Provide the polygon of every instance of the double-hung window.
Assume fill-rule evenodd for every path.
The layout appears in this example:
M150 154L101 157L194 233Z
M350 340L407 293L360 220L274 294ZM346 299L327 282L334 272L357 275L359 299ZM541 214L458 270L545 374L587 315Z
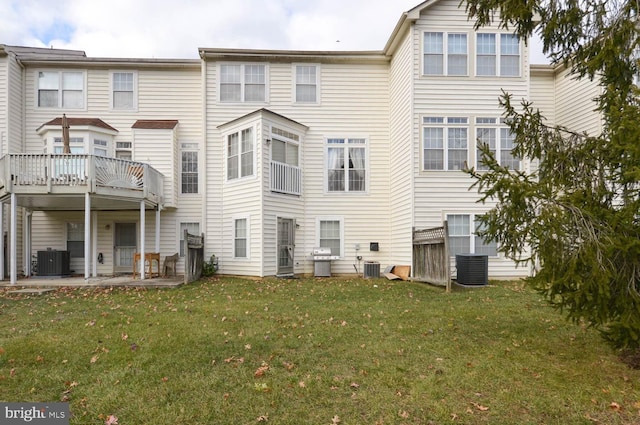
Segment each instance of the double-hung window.
M336 256L342 256L343 236L343 223L341 218L320 218L317 222L317 234L318 236L317 243L319 247L326 247L331 249L331 255Z
M319 85L318 80L318 65L295 65L295 103L318 103L318 89Z
M232 180L253 175L254 159L254 145L253 128L249 127L240 131L227 135L226 139L227 147L227 180Z
M266 102L266 87L267 73L265 65L255 64L222 64L220 67L220 102Z
M112 72L112 91L111 95L112 99L112 108L118 110L132 110L136 108L135 88L136 84L136 74L133 72Z
M198 143L181 143L181 193L188 194L198 193Z
M69 253L71 258L84 258L85 255L84 250L84 239L85 241L84 223L67 223L67 250Z
M497 118L482 118L476 118L476 141L477 145L476 154L476 169L481 171L489 168L482 162L482 158L480 150L480 144L486 144L495 157L499 164L506 166L514 170L520 170L520 159L514 156L512 152L514 145L514 137L509 128L504 126L502 119L499 126Z
M467 60L468 55L467 34L459 33L425 32L423 35L423 75L447 75L454 76L467 75L468 71Z
M327 192L365 192L367 185L367 140L363 138L329 138L327 141L326 168L327 166Z
M478 33L476 41L476 74L479 76L520 76L520 43L517 35L512 34Z
M464 117L423 117L423 170L460 170L464 168L468 158L468 118Z
M235 218L234 221L234 232L233 257L243 259L249 258L249 222L248 218Z
M84 73L75 71L71 72L63 71L40 71L38 74L38 100L37 98L38 107L45 108L59 108L80 109L84 108L85 101L84 86Z
M448 214L447 219L449 234L449 247L450 255L474 253L472 254L482 254L490 256L497 256L497 245L495 241L487 242L475 233L483 228L481 224L477 219L477 216L473 214Z

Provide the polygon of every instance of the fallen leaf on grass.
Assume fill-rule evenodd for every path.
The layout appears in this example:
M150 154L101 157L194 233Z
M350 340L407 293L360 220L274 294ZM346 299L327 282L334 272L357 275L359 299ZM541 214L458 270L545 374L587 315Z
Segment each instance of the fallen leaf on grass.
M361 386L357 383L353 382L350 385L350 387L356 389L360 387Z
M334 416L331 421L331 425L336 425L340 423L341 421L338 415L334 415Z
M621 408L621 407L618 403L614 402L611 402L609 406L612 410L620 410Z
M262 415L257 418L257 422L267 422L268 420L268 415Z
M98 360L99 356L100 355L95 355L90 359L90 363L94 363Z
M300 386L298 387L305 388L306 386L306 385L304 381L300 381L298 385Z
M485 411L489 410L489 408L478 403L472 402L471 403L477 410L481 411Z
M269 371L269 365L265 363L263 363L254 373L254 377L258 378L264 376L265 373L268 369Z
M109 415L106 420L105 423L105 425L118 425L118 419L117 417L113 415Z
M5 352L5 351L1 346L0 348L0 355L4 354Z
M404 419L410 418L409 417L409 413L405 411L400 411L399 410L398 415Z

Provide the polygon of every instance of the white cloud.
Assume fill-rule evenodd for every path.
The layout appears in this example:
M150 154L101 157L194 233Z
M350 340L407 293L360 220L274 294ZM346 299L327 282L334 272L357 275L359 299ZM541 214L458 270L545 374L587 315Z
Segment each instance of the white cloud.
M402 13L419 4L419 0L184 0L114 0L104 1L82 0L0 0L0 44L63 48L83 50L91 57L113 57L198 58L198 47L300 50L382 50Z

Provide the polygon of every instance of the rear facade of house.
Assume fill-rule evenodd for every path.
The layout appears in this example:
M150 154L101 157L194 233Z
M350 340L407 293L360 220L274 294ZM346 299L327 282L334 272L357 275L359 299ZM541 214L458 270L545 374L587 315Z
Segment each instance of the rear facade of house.
M430 0L403 14L383 50L350 52L277 51L201 48L199 60L172 60L89 58L81 51L43 49L0 45L0 212L6 252L0 266L11 281L31 271L32 258L50 259L59 251L69 252L69 269L86 276L130 273L135 252L160 252L162 258L179 252L178 273L184 270L183 230L205 236L205 258L215 254L222 274L256 276L314 273L313 248L331 248L333 274L361 273L365 261L379 262L381 266L413 264L413 230L448 225L450 253L487 254L490 278L522 277L531 273L498 254L496 245L475 237L476 218L492 206L477 203L478 196L462 168L467 165L478 167L477 140L491 144L501 162L527 172L533 164L510 154L513 138L502 121L498 98L503 90L535 103L551 123L598 133L600 124L590 104L598 89L596 85L566 78L566 71L528 63L528 46L512 34L496 26L475 30L456 0ZM69 124L70 154L63 155L62 115Z

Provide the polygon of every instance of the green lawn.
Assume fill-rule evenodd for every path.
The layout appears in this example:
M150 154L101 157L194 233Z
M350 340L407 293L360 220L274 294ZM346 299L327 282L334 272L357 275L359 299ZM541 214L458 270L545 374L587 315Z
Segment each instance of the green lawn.
M11 295L0 291L0 401L69 401L73 424L104 424L112 414L120 424L450 424L640 424L640 371L627 368L592 329L570 323L520 282L495 282L489 287L450 293L423 284L372 279L299 279L295 280L220 278L169 290L112 289L66 289L40 296Z

